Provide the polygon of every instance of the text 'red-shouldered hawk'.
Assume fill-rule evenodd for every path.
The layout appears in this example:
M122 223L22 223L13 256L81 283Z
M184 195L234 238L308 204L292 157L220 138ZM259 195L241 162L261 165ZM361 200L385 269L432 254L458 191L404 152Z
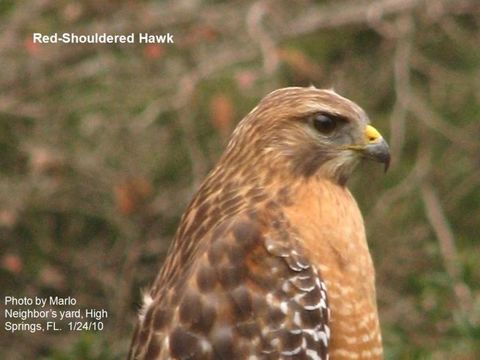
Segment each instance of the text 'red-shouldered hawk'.
M151 290L146 295L129 354L130 359L352 359L382 358L382 345L376 303L374 271L367 244L363 220L355 200L345 185L356 164L363 158L383 162L387 168L390 159L388 146L360 107L330 90L291 87L277 90L268 95L239 123L219 163L207 177L182 218L175 238L162 268Z

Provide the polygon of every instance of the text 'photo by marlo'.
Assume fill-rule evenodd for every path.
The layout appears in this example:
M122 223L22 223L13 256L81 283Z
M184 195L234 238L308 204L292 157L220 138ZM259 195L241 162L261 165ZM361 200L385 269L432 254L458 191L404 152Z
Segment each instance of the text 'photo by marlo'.
M476 0L393 0L97 1L7 0L0 3L0 359L10 360L309 359L480 359L480 51L480 3Z

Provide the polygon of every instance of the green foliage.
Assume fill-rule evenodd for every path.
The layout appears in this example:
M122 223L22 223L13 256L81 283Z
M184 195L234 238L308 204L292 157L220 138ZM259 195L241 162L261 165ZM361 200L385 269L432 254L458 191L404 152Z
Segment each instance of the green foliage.
M79 336L69 349L65 350L54 350L50 352L52 353L41 358L41 360L114 360L123 359L123 356L115 355L114 349L106 341L100 340L94 333L87 333Z

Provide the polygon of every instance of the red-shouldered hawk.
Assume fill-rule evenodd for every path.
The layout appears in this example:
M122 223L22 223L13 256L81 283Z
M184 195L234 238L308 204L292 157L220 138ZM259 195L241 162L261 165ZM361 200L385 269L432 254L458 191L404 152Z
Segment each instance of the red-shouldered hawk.
M374 271L366 240L363 219L356 203L346 186L346 181L360 159L370 159L382 162L387 168L390 159L388 146L379 133L369 123L368 117L360 107L330 90L291 87L277 90L265 97L238 125L223 156L200 188L182 218L175 238L162 268L151 290L146 295L129 354L130 359L347 359L382 358L382 345L376 303Z

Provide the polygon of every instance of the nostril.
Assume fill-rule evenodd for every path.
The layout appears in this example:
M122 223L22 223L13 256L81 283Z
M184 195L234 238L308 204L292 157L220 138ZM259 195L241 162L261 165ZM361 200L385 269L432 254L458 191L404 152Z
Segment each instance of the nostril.
M365 131L365 136L368 142L370 143L374 143L378 142L381 137L380 133L372 126L371 125L367 125Z

